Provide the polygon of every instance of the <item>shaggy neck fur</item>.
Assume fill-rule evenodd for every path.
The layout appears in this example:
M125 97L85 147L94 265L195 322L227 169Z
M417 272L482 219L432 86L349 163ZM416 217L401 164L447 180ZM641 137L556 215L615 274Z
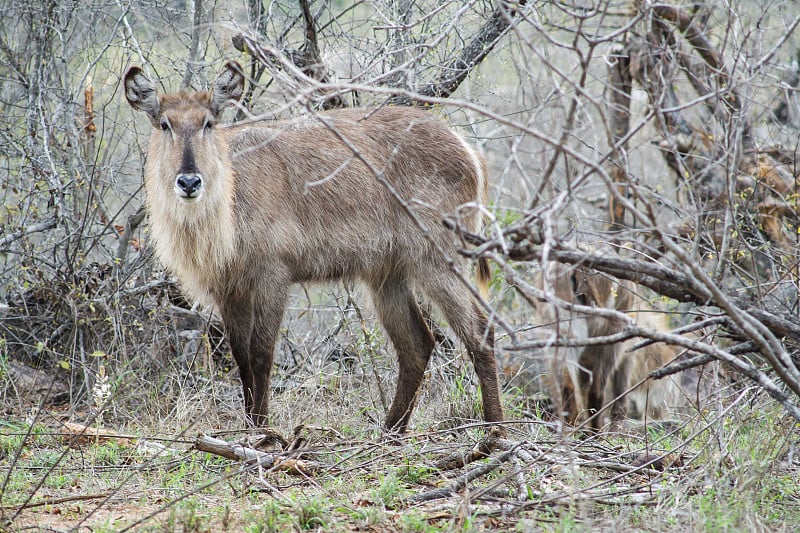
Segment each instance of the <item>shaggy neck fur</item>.
M205 189L201 198L191 204L180 201L172 190L173 177L158 164L159 158L157 153L151 153L148 162L145 182L150 220L151 234L159 260L177 276L187 294L201 303L212 303L215 290L219 288L225 271L235 256L236 222L234 206L234 176L230 169L225 150L220 150L220 156L214 176L206 174L204 178Z

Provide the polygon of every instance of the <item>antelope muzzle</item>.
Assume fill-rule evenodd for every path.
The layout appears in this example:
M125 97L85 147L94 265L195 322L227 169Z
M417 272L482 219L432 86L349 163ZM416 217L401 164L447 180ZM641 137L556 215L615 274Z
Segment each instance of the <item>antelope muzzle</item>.
M174 189L179 198L184 201L191 202L197 200L200 196L202 192L202 184L203 184L201 175L197 173L182 173L177 175L175 182Z

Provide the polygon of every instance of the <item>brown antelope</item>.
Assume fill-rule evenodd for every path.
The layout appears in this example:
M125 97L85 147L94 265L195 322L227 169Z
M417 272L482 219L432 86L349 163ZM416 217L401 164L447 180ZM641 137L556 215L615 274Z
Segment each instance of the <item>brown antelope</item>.
M680 388L671 377L656 381L646 379L650 372L673 360L678 353L675 347L658 343L650 344L633 351L629 350L642 339L636 338L615 343L574 347L552 347L548 351L550 365L549 386L556 408L573 424L580 423L610 404L606 414L593 417L590 425L597 430L612 420L617 420L626 415L632 418L662 418L668 414L668 408L680 403ZM626 314L640 326L664 331L668 329L663 314L655 313L646 301L636 293L634 285L582 267L574 267L552 262L535 279L534 284L567 303L619 311ZM624 321L598 314L586 314L562 308L548 302L538 302L537 306L542 320L554 327L558 338L583 339L612 335L624 331ZM613 401L627 392L621 401Z
M153 126L145 168L145 190L156 256L177 276L188 295L217 305L243 385L246 416L255 426L267 424L270 379L275 343L291 283L360 280L367 286L380 319L399 356L399 374L395 396L385 420L387 430L405 431L435 341L415 300L414 288L421 290L436 303L469 352L479 380L486 422L503 421L494 351L493 328L457 272L464 265L457 252L458 242L442 223L445 216L455 217L476 232L483 220L476 202L485 202L487 191L486 162L432 113L408 107L339 110L313 117L222 126L217 123L225 107L240 100L245 82L240 65L227 62L210 92L182 92L158 96L155 85L138 66L130 68L123 79L128 104L147 115ZM477 280L484 288L488 281L488 264L481 262Z

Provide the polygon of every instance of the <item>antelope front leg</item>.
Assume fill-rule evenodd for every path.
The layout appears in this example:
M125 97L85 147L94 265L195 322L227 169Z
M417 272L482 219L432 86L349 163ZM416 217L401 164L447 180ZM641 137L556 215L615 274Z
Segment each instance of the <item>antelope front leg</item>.
M264 427L268 425L270 385L276 339L285 309L286 290L273 290L268 294L262 295L254 306L254 317L248 359L250 368L252 372L252 410L250 414L254 427Z
M230 345L233 357L237 364L242 384L245 413L248 419L248 424L252 423L252 417L254 405L254 382L249 353L253 328L253 310L251 298L247 297L238 298L229 296L220 307L226 334Z

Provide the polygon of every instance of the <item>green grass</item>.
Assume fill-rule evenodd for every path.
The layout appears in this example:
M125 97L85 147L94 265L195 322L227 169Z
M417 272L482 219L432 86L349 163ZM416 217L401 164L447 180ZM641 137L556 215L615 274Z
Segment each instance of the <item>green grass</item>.
M668 531L740 531L755 527L772 531L800 530L798 466L786 463L787 453L797 440L798 430L775 405L756 401L740 406L723 418L713 411L689 420L676 430L654 426L646 433L591 436L583 440L555 433L540 425L516 425L509 435L536 459L530 464L514 463L523 467L525 505L509 515L496 502L517 502L519 477L511 462L470 482L469 491L427 504L412 503L412 497L451 484L456 476L486 463L485 459L451 472L435 470L435 461L456 452L468 452L482 433L474 428L454 428L416 435L399 443L386 441L373 425L349 421L348 432L305 431L309 445L307 459L329 465L328 471L305 478L278 471L244 469L239 462L191 450L189 438L166 442L172 452L155 456L131 440L73 443L42 424L30 429L18 418L4 419L0 436L0 473L8 477L1 500L9 519L24 502L35 504L14 518L21 525L67 530L82 520L96 531L119 531L135 523L135 531L244 531L248 532L303 531L475 532L492 530L523 531L663 530ZM664 471L624 472L586 463L591 460L631 466L643 452L668 454L678 460ZM447 401L469 402L467 386L455 387ZM141 434L168 437L156 429L142 428ZM85 500L69 501L75 495L93 496ZM509 401L525 401L520 394L513 394ZM18 450L19 462L9 468Z

